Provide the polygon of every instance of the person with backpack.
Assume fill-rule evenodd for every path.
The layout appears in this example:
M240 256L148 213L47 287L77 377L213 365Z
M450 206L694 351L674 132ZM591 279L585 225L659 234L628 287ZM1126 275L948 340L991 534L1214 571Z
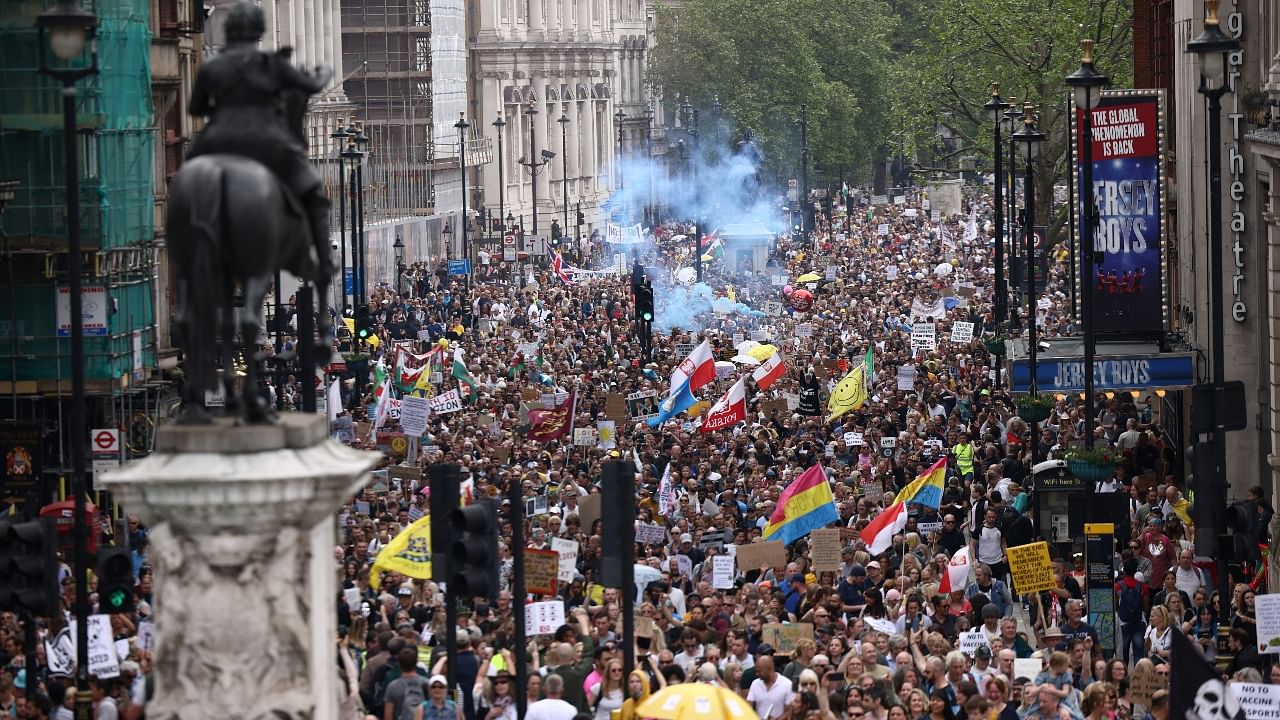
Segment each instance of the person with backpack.
M417 709L426 701L428 681L416 672L418 659L417 650L413 647L403 647L396 656L400 675L387 685L383 705L382 720L414 720ZM432 684L438 677L447 688L447 682L440 676L433 676Z
M1119 650L1126 664L1130 663L1131 650L1133 654L1132 663L1145 657L1144 638L1146 627L1143 610L1146 606L1147 587L1136 578L1138 562L1135 558L1129 557L1124 561L1122 570L1123 576L1114 586L1116 598L1117 617L1121 625L1121 644Z

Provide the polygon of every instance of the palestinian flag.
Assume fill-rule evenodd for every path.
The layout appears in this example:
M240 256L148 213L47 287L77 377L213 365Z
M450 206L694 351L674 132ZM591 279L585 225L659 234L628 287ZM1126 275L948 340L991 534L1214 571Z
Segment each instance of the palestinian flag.
M474 377L470 374L463 360L461 348L455 349L452 370L452 377L458 381L461 389L461 385L466 385L469 390L469 394L468 401L474 401L478 396L478 384Z

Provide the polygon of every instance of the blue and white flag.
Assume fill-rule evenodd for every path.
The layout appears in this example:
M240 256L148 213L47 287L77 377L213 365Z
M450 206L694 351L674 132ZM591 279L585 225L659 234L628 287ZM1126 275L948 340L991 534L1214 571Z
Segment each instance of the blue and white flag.
M652 427L656 427L684 412L695 403L696 399L690 390L688 377L677 387L673 387L671 393L659 405L659 412L657 416L648 419L647 423Z

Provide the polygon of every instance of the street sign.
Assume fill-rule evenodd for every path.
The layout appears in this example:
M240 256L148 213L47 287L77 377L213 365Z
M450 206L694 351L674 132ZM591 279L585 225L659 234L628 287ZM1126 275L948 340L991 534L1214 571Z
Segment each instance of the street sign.
M517 260L517 250L513 247L504 247L503 252L503 261L509 262Z
M118 454L120 451L120 431L117 429L93 429L90 434L91 450L92 454Z
M515 246L515 236L512 234L505 234L503 237L503 245L511 247Z
M470 259L464 258L462 259L450 259L448 262L448 272L452 275L466 275L471 273Z
M798 186L798 181L793 178L788 180L788 187L790 188L794 188Z

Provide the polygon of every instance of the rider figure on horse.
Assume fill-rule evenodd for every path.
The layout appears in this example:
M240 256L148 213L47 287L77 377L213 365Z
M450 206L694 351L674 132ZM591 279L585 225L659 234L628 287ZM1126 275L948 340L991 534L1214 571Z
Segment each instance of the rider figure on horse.
M195 138L189 156L227 154L249 157L268 167L306 209L316 261L305 258L287 258L284 266L308 276L313 268L323 278L333 274L328 225L330 204L324 192L323 181L307 161L305 139L297 128L290 127L290 111L299 118L307 99L327 88L333 77L332 69L319 65L310 73L295 68L290 61L291 50L269 53L257 49L266 27L262 8L251 2L239 2L231 9L225 24L226 48L202 64L196 78L189 109L191 115L208 117L208 126Z

